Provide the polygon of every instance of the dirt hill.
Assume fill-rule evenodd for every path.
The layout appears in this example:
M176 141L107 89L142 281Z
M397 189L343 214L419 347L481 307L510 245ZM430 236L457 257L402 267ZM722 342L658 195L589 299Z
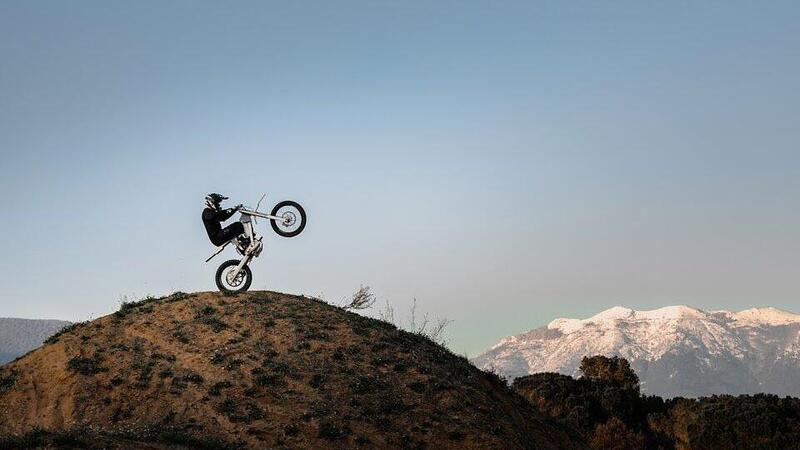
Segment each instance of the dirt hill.
M216 293L181 294L124 305L117 313L83 324L78 324L21 359L0 368L0 436L0 446L84 446L162 448L175 444L195 447L306 448L507 448L583 448L573 435L544 418L496 377L485 373L422 336L404 332L387 323L366 318L313 299L270 292L255 292L229 298Z

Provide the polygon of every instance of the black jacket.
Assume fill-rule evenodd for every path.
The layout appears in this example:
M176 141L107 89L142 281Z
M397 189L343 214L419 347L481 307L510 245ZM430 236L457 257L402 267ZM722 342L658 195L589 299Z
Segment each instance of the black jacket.
M236 208L230 208L222 210L216 210L209 208L204 208L202 215L202 219L209 238L215 245L220 245L225 242L217 242L222 238L220 234L222 230L221 223L227 220L236 212Z

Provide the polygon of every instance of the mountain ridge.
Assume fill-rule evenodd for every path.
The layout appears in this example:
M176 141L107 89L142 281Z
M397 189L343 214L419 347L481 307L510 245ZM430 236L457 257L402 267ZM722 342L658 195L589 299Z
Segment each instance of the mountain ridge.
M641 376L643 392L669 397L767 392L782 395L800 396L800 315L773 307L753 308L740 311L706 311L686 305L676 305L650 310L636 310L620 306L610 308L585 319L557 318L545 326L503 339L471 361L479 367L495 371L510 379L538 372L555 372L575 376L581 357L594 355L619 356L626 358Z
M71 323L66 321L49 319L31 319L0 317L0 364L3 364L16 358L30 351L39 346L49 337Z

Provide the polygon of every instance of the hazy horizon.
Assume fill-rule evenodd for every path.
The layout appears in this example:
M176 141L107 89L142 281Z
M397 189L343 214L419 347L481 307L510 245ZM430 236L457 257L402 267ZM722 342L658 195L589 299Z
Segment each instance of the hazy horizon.
M492 2L174 2L0 2L0 188L6 199L2 222L0 316L76 320L107 314L118 308L120 298L214 289L214 271L231 252L203 264L213 251L199 219L205 193L220 192L237 202L254 203L266 191L268 207L283 199L297 200L308 210L308 227L299 238L282 239L261 223L267 249L253 266L254 288L320 296L335 304L365 283L404 320L415 297L420 312L453 320L449 333L452 350L475 355L503 337L546 324L556 317L588 317L618 304L641 310L682 303L707 310L772 306L794 312L800 298L800 151L796 150L800 132L800 29L796 2L613 3Z

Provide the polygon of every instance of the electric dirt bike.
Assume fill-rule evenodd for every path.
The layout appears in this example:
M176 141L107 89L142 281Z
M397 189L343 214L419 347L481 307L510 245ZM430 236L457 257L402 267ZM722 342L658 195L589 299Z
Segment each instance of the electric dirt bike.
M273 230L280 236L290 238L299 235L306 226L306 214L301 205L293 201L282 201L275 205L270 214L257 211L264 196L262 196L255 209L241 208L237 211L241 214L240 221L244 227L245 233L225 243L212 255L205 261L208 262L226 248L229 244L233 244L237 252L243 257L239 260L233 259L223 262L216 271L215 279L217 287L224 292L243 292L248 290L252 282L252 273L248 265L251 260L259 256L263 250L263 237L255 232L253 225L259 218L268 219Z

